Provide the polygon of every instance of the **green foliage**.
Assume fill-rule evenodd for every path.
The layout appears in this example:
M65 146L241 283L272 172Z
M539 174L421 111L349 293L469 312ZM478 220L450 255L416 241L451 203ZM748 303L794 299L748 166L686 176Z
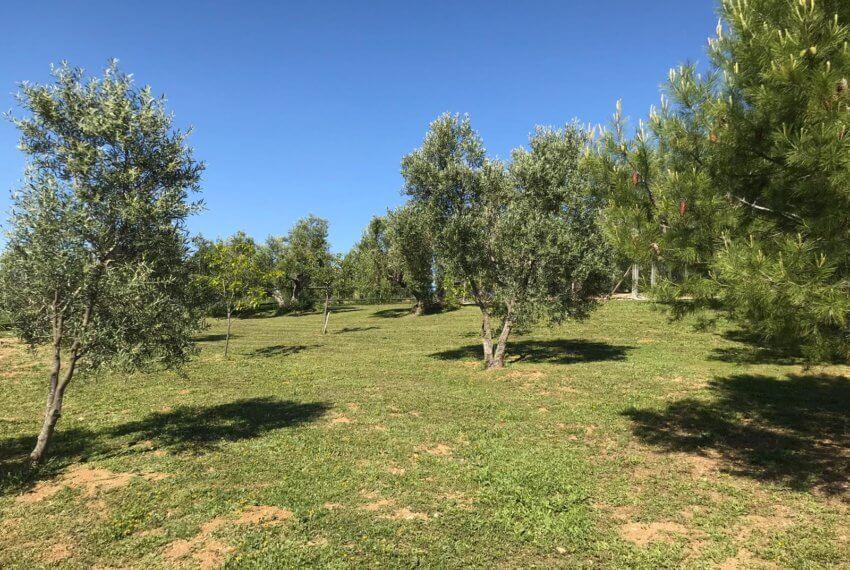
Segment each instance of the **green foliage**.
M190 241L191 252L188 261L188 269L191 275L189 296L192 300L191 304L204 314L223 313L219 298L215 291L210 288L208 281L203 277L210 274L208 263L210 252L216 243L199 235L192 237Z
M214 242L204 253L204 264L207 272L200 275L200 279L224 307L229 317L232 311L256 307L265 297L264 283L267 277L258 255L256 246L252 240L242 233L238 233L225 241Z
M492 231L498 269L498 293L507 309L513 299L518 326L523 326L543 319L556 320L585 317L599 294L607 292L610 281L611 251L604 239L598 223L599 201L590 193L579 168L580 152L586 142L586 135L574 125L561 130L539 129L530 139L529 149L514 150L509 170L512 186Z
M191 337L200 321L191 303L184 220L200 208L187 199L197 189L203 166L195 161L186 142L186 134L174 130L163 100L152 97L150 87L139 88L112 63L101 78L86 79L82 71L64 64L52 71L56 82L46 85L23 84L17 100L28 115L12 119L21 134L20 147L27 156L28 163L24 185L13 194L7 246L0 264L0 303L18 336L33 346L47 344L68 350L72 363L93 367L108 364L136 366L153 361L170 364L183 360L192 351Z
M584 317L609 280L609 249L596 222L599 201L590 194L578 170L579 155L587 137L574 125L561 130L540 129L531 137L529 150L517 149L509 166L487 159L481 140L472 129L468 118L444 115L433 122L421 148L402 159L405 190L416 207L423 209L433 230L436 255L449 274L463 278L484 317L485 360L489 361L490 317L502 318L502 331L496 358L503 364L504 343L512 327L521 328L543 319L557 321L567 317Z
M850 220L846 214L850 201L850 140L846 137L850 104L847 82L850 75L850 4L837 2L755 0L745 3L723 1L717 37L709 41L713 67L705 78L688 65L671 71L662 105L630 141L626 136L619 107L612 130L605 132L588 162L596 185L610 205L606 213L606 227L617 245L635 260L656 259L671 269L690 268L690 277L680 283L681 273L660 290L670 297L689 295L696 298L698 307L716 298L744 325L771 345L798 347L812 359L850 356L850 298L847 285L850 274Z
M405 287L417 301L417 312L427 312L434 309L438 305L436 297L434 267L435 256L429 220L425 212L413 205L406 205L387 213L389 250L388 255L392 264L398 265Z
M335 262L331 253L328 238L328 221L311 215L299 220L285 237L270 237L260 251L260 255L268 270L268 287L281 308L309 309L314 307L317 301L324 298L324 292L317 291L326 287L328 279L328 273Z
M366 227L360 240L346 256L344 263L351 277L354 296L359 299L378 301L396 298L405 296L403 269L398 259L391 256L388 220L385 216L374 216Z

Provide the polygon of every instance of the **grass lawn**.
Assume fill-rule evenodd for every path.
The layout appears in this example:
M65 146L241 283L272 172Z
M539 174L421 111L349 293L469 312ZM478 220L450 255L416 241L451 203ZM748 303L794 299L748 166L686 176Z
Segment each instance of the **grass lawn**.
M850 367L803 368L797 363L758 351L722 331L698 332L688 323L671 323L650 304L621 301L604 304L589 320L514 338L507 370L489 373L480 370L477 308L415 318L398 305L347 307L331 316L331 334L321 336L321 314L237 319L229 359L223 359L223 323L216 320L200 340L201 354L180 372L78 378L71 386L49 464L34 475L21 467L39 426L47 379L46 359L36 359L8 338L0 339L0 567L278 567L295 565L474 567L847 567L850 559L850 375Z

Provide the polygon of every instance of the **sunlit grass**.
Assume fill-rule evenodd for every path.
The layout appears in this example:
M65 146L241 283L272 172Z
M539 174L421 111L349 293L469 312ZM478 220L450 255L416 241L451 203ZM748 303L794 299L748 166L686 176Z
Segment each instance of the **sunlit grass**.
M276 567L306 564L337 566L513 566L703 567L735 560L742 565L835 566L848 559L847 498L850 382L841 366L806 371L794 364L776 363L718 332L697 332L687 323L671 323L649 304L611 301L587 320L515 338L507 370L484 373L478 360L478 316L474 307L418 318L397 306L347 307L331 316L330 334L321 335L321 314L237 319L228 359L223 359L223 324L215 321L201 339L201 354L182 371L80 379L71 388L50 463L36 474L20 465L33 442L43 404L46 369L6 340L0 362L4 394L0 404L0 567L68 566L170 567L175 565Z

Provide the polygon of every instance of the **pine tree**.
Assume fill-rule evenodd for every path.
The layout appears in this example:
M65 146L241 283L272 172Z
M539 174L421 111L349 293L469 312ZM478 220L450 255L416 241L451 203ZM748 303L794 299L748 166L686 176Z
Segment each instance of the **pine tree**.
M850 137L846 136L850 113L850 51L850 2L822 0L724 0L716 38L709 39L710 71L702 76L693 65L671 70L660 109L651 111L648 125L641 124L636 135L628 139L619 107L612 128L605 131L588 159L595 184L610 202L606 215L608 232L622 248L631 248L635 259L654 258L672 269L662 297L695 296L697 307L718 299L734 319L771 346L800 349L810 360L850 356L850 239Z

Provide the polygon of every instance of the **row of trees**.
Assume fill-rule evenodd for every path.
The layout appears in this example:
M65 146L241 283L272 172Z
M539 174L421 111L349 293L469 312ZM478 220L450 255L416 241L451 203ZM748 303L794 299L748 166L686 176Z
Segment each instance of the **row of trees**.
M312 310L320 303L324 304L324 333L327 329L332 300L348 299L378 301L411 297L415 299L414 314L422 314L435 310L445 302L444 287L438 287L441 275L437 270L426 216L414 207L406 206L371 219L361 239L345 257L331 253L328 237L328 221L311 215L298 221L285 237L272 236L260 245L242 231L225 240L211 241L199 236L193 239L193 251L188 261L192 280L193 305L209 313L222 312L227 318L225 357L228 353L232 317L236 311L255 308L267 299L274 299L279 311Z
M540 129L530 138L529 150L517 149L508 165L486 158L482 142L466 117L444 115L432 123L422 147L402 160L408 204L371 220L357 245L344 258L330 254L325 221L312 217L299 221L286 238L271 238L260 247L242 233L217 244L200 240L194 258L202 294L223 306L228 320L228 339L232 310L254 306L270 294L282 308L299 303L301 308L311 307L320 291L325 302L325 323L331 296L342 295L373 299L413 295L417 315L434 310L446 303L446 290L465 291L481 311L484 359L487 369L504 367L510 333L545 319L551 322L586 316L596 299L610 288L613 251L604 238L598 216L602 203L580 172L581 153L588 143L587 134L574 124L562 130Z
M280 311L314 309L318 303L332 299L375 301L415 299L414 313L423 314L437 309L446 302L445 274L437 266L427 216L419 209L408 205L371 219L360 241L344 256L331 253L328 237L328 221L311 215L298 221L285 237L272 236L260 245L242 231L225 240L211 241L199 236L193 239L193 252L189 261L195 280L196 303L211 312L219 310L230 316L236 310L253 307L272 298Z
M447 291L452 289L445 272L437 262L433 245L433 237L428 218L423 210L412 205L406 205L390 211L384 216L377 216L372 219L364 231L362 238L342 260L341 266L344 282L344 292L352 299L381 301L403 298L412 298L416 301L413 312L419 315L439 310L452 301L447 295Z

